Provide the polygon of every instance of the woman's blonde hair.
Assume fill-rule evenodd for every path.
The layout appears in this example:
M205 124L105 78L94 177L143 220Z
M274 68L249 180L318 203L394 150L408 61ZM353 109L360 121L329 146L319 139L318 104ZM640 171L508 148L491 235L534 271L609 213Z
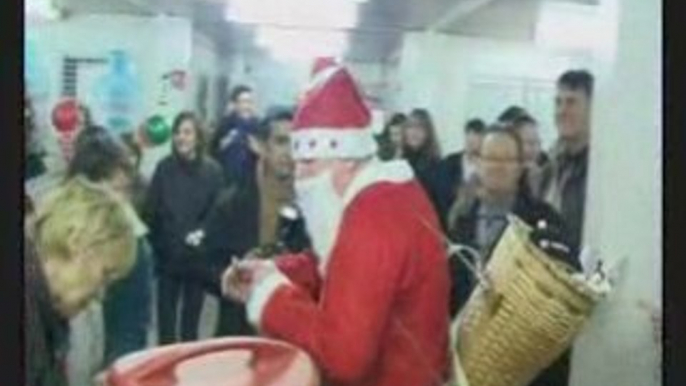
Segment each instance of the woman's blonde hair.
M33 226L33 235L38 254L42 260L50 259L71 260L77 254L85 250L90 250L95 258L107 259L108 265L114 269L113 275L123 277L134 264L136 240L133 229L119 198L105 188L91 183L80 177L75 177L64 182L38 209Z

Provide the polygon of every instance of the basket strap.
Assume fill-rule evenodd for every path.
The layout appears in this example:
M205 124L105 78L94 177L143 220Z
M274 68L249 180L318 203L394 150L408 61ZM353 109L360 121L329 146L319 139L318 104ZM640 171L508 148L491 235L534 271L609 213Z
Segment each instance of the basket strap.
M431 225L425 218L421 216L417 210L413 211L423 225L438 237L448 246L448 252L449 258L456 256L460 259L477 280L478 284L482 286L486 289L490 288L490 282L484 272L485 272L483 261L483 258L480 253L473 248L469 246L461 244L456 244L441 232ZM464 256L464 253L471 255L476 263L476 266Z
M453 375L453 386L470 386L469 382L467 378L461 362L457 348L457 342L458 344L460 326L461 326L464 313L461 311L458 315L456 320L454 326L452 337L451 350L451 354L453 365L454 370Z

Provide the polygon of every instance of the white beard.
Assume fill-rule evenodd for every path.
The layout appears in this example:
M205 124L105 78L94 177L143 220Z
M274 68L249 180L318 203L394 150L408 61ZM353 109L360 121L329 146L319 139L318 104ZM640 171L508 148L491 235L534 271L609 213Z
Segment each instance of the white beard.
M327 171L318 176L295 182L295 186L298 204L305 219L306 227L313 245L314 252L318 255L320 261L324 266L335 243L343 210L343 200L334 189L331 171Z

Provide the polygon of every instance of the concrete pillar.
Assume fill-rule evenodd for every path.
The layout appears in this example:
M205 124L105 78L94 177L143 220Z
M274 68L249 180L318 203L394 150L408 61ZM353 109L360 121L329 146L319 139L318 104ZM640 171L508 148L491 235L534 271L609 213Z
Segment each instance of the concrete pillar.
M604 386L609 385L640 386L659 385L659 355L653 336L650 312L640 306L641 302L661 308L662 179L661 70L662 11L660 2L641 0L602 0L601 6L606 7L609 26L617 22L618 33L615 47L609 47L611 54L604 69L598 72L592 130L590 171L586 225L587 242L611 265L621 259L625 261L612 297L599 307L586 329L577 341L572 366L572 386Z

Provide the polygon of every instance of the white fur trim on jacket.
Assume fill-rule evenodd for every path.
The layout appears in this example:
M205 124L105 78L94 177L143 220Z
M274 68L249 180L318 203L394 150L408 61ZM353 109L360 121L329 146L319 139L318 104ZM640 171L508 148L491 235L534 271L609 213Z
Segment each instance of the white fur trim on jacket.
M402 183L410 181L414 178L414 173L411 167L407 161L401 160L397 160L384 162L374 157L354 178L345 192L343 198L344 211L351 202L365 189L378 183L388 182L395 183ZM320 261L318 267L319 273L323 276L325 276L330 256L320 256ZM335 244L339 242L337 238L331 250L335 250ZM338 229L339 233L342 224L339 220Z
M403 160L398 160L383 162L376 157L371 160L369 164L365 166L353 180L345 192L343 199L345 206L349 205L356 196L364 189L374 184L384 182L401 183L409 181L414 178L414 173L408 162Z
M248 321L255 326L259 327L264 308L275 291L282 285L286 285L290 284L289 279L277 269L255 285L247 301L246 306Z
M373 155L377 152L377 144L370 129L366 128L362 129L351 129L309 128L292 132L291 137L293 156L295 160L318 158L362 158Z

